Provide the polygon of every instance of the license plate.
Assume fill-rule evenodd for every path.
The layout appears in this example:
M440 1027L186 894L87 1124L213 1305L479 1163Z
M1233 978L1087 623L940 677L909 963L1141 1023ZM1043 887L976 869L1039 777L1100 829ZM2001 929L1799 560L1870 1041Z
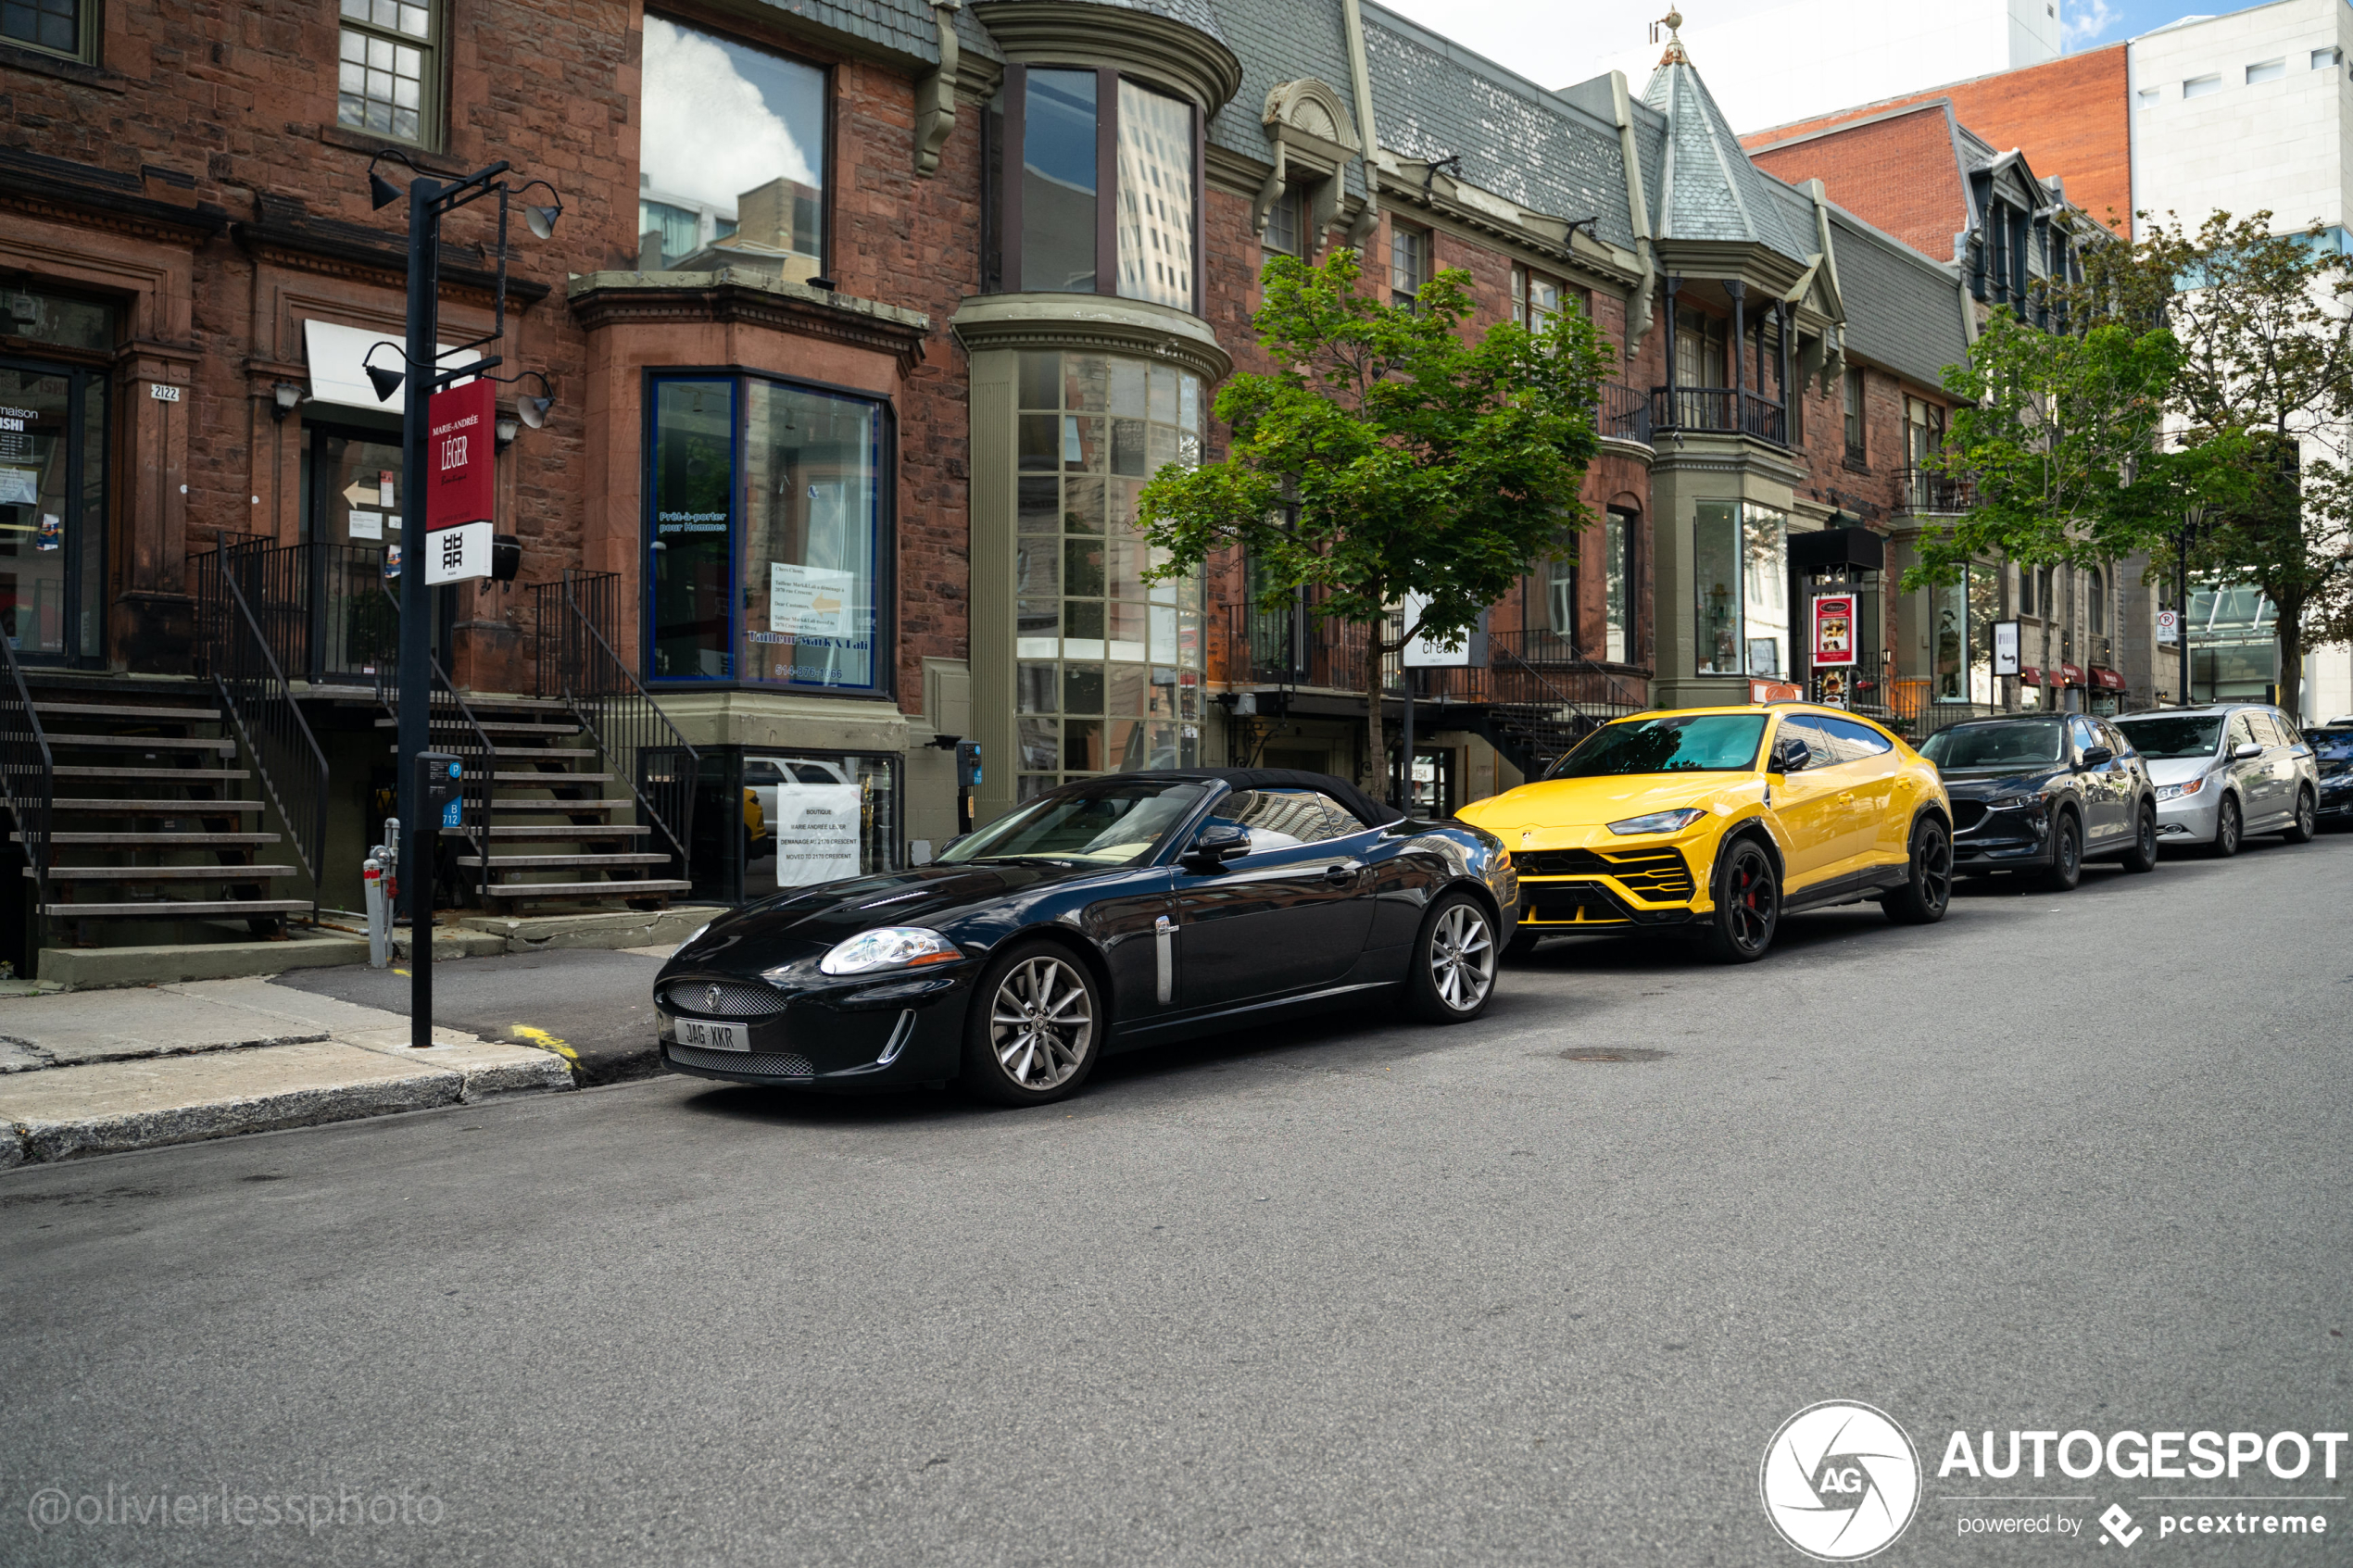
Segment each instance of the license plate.
M680 1045L709 1049L749 1053L750 1049L748 1024L680 1018L675 1021L676 1040Z

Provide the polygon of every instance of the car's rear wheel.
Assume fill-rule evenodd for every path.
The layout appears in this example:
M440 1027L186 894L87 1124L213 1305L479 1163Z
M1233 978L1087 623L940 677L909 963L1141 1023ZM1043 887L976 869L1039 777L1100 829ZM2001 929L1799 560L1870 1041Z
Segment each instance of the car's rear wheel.
M1932 817L1924 817L1913 829L1906 884L1882 897L1882 908L1889 918L1900 923L1925 924L1942 921L1949 907L1953 880L1951 840L1943 824Z
M1493 993L1500 949L1493 922L1484 907L1469 893L1456 892L1441 897L1426 919L1415 947L1409 984L1410 1007L1416 1017L1425 1022L1449 1023L1471 1021L1484 1011Z
M982 1098L1002 1105L1040 1105L1065 1098L1083 1085L1100 1054L1106 1015L1094 978L1069 950L1046 941L1018 944L993 962L975 989L967 1021L962 1078L967 1089Z
M2235 797L2225 795L2218 809L2217 829L2210 852L2218 858L2231 858L2238 853L2243 842L2243 819L2240 808Z
M2080 822L2071 811L2060 811L2054 823L2051 864L2042 876L2042 884L2048 891L2062 892L2073 889L2081 882L2082 838Z
M2310 790L2299 790L2296 811L2291 825L2282 834L2284 841L2290 844L2302 844L2310 842L2317 834L2317 802Z
M1762 957L1772 942L1780 910L1778 878L1770 857L1755 839L1743 837L1729 845L1719 861L1715 896L1716 909L1707 930L1705 947L1710 957L1723 963L1751 962Z
M2158 839L2157 812L2153 805L2144 805L2140 809L2133 846L2121 859L2120 863L2125 870L2132 872L2148 872L2155 869L2158 861Z

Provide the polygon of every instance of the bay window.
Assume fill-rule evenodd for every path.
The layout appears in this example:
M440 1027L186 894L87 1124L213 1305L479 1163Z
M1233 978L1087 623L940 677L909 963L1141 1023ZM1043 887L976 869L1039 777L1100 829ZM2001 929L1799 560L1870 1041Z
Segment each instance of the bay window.
M1696 621L1696 672L1784 680L1790 671L1787 580L1786 516L1780 511L1742 501L1701 501L1696 506L1692 531Z
M649 400L648 495L648 673L657 680L726 681L864 693L888 689L879 607L886 604L887 420L883 405L763 377L730 374L655 377Z
M1200 117L1190 101L1161 93L1110 69L1011 65L988 117L986 158L990 186L984 265L990 291L1097 294L1156 303L1198 314L1201 284L1198 257L1202 158Z

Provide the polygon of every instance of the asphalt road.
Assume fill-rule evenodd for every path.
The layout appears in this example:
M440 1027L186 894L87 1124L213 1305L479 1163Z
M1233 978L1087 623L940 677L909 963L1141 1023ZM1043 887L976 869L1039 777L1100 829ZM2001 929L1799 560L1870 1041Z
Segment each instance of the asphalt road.
M437 963L433 975L435 1022L491 1039L523 1039L573 1051L585 1082L603 1085L663 1073L657 1048L650 984L663 960L643 953L588 950L548 950ZM290 972L272 984L409 1016L411 981L406 966L380 970L354 965Z
M984 1111L950 1094L809 1103L673 1078L0 1175L0 1562L1128 1563L1803 1563L1768 1528L1758 1465L1782 1421L1822 1399L1867 1400L1902 1424L1927 1466L1918 1517L1875 1563L2045 1562L2095 1552L2110 1502L2136 1516L2128 1562L2341 1562L2353 1481L2245 1474L2210 1483L1937 1476L1953 1431L2347 1431L2353 1288L2346 1128L2353 1123L2353 834L2131 875L2096 868L2071 896L1971 890L1941 927L1897 929L1870 909L1800 917L1763 964L1725 970L1633 941L1553 945L1513 972L1485 1021L1447 1031L1368 1013L1109 1062L1081 1098L1046 1112ZM2162 1537L2165 1509L2324 1515L2327 1537ZM2078 1533L1963 1537L1963 1517L2072 1520ZM2160 1504L2144 1496L2319 1498L2304 1502ZM254 1499L252 1523L218 1524L220 1497ZM157 1495L191 1523L153 1523Z

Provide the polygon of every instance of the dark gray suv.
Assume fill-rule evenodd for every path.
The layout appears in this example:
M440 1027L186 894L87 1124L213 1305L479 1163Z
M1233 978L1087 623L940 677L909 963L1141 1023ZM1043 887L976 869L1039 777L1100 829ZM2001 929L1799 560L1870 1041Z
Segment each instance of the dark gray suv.
M2055 891L2074 887L2087 860L2116 859L2129 871L2148 872L2158 863L2158 808L2155 787L2131 743L2103 719L2084 714L2032 713L1969 721L1939 730L1919 748L1944 777L1952 806L1954 870L1962 877L1999 872L2032 872Z

